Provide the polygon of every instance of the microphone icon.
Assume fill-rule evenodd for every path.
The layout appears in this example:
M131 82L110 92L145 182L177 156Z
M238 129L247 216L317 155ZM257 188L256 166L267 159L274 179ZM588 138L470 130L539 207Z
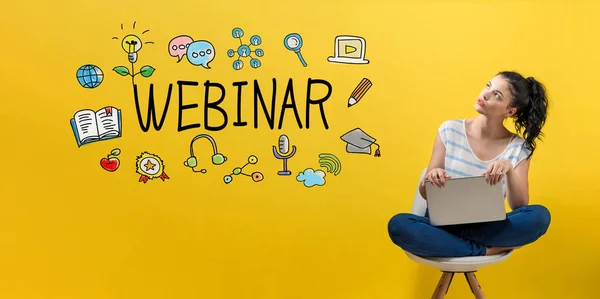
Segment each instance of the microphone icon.
M273 152L274 156L278 159L282 159L283 161L283 170L279 171L278 170L278 175L291 175L291 170L290 172L287 168L287 159L292 158L294 155L296 151L296 147L292 145L292 150L290 154L289 151L289 138L285 135L281 135L279 138L279 145L278 147L281 154L277 151L277 147L273 145Z

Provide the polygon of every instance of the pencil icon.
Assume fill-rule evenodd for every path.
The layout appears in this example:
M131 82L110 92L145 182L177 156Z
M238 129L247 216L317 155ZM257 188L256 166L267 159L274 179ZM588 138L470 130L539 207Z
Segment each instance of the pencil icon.
M356 87L352 93L348 101L348 107L350 107L354 105L359 102L366 93L371 87L372 86L372 82L368 79L367 78L363 78L359 84Z

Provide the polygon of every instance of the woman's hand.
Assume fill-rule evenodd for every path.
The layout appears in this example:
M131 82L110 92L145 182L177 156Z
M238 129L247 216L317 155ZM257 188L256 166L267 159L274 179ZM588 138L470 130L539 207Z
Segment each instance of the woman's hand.
M491 184L489 185L494 185L501 181L504 176L510 171L514 169L512 165L509 160L496 160L490 164L487 170L483 174L486 178L486 183Z
M421 183L423 187L427 181L431 182L432 184L440 188L445 186L445 179L449 178L451 177L447 174L445 170L441 168L435 168L425 175Z

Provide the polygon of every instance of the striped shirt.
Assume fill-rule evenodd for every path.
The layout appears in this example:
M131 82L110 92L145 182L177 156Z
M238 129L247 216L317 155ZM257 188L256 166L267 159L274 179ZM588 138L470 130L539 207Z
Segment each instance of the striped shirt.
M438 130L439 133L446 150L445 159L445 169L448 175L454 177L478 176L483 174L487 169L490 163L497 160L509 160L514 168L529 155L530 151L524 147L526 141L521 137L515 134L510 140L508 145L503 152L493 159L485 161L479 159L473 152L466 137L465 119L460 120L449 120L442 123ZM502 180L504 195L506 198L506 182L504 177Z

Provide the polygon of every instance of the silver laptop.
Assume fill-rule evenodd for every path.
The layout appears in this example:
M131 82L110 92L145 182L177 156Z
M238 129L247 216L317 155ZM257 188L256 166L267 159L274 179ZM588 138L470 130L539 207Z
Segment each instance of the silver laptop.
M441 188L437 187L430 182L426 183L427 202L429 213L430 223L434 226L475 223L497 221L506 219L502 181L492 186L485 183L485 176L474 176L472 177L463 177L446 179L445 187Z

